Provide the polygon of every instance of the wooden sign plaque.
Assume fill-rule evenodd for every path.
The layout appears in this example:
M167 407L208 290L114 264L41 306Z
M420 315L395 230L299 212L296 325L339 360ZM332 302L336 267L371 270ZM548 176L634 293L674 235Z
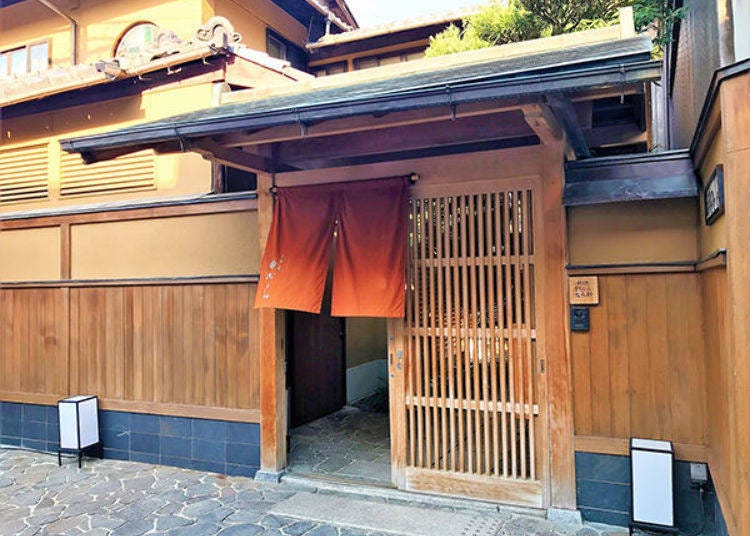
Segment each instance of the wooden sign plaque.
M569 278L570 300L570 305L598 305L599 301L598 276L576 276Z

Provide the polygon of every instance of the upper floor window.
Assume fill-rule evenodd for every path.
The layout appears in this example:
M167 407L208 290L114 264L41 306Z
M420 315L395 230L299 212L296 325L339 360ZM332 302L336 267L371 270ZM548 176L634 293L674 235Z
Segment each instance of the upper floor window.
M311 69L312 74L318 77L334 75L335 74L339 74L347 72L348 68L347 62L337 62L333 63Z
M270 57L288 61L293 67L299 70L305 71L307 67L307 55L304 50L275 32L269 29L267 31L267 52Z
M267 36L267 52L271 57L283 60L287 60L287 45L280 39L276 36L269 33Z
M32 72L46 70L49 65L49 46L48 42L44 42L27 45L22 47L0 52L0 78L23 75Z
M421 59L425 57L425 52L423 48L419 48L409 50L386 54L358 58L354 60L354 64L355 70L361 70L375 67Z
M115 49L114 57L119 57L127 55L136 55L140 53L144 47L153 43L156 39L159 29L154 23L142 22L131 26L122 36L118 42Z

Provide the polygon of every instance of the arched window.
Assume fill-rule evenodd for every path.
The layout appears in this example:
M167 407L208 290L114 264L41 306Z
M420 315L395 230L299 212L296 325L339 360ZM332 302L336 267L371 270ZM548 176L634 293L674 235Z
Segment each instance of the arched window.
M147 45L153 43L156 39L159 29L155 24L147 22L141 22L132 26L122 35L117 44L115 50L114 57L119 57L129 55L136 55Z

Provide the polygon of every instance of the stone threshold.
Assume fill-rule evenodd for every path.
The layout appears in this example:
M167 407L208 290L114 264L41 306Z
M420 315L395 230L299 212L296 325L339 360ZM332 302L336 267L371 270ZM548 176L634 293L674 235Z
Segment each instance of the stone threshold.
M286 473L281 478L281 482L296 489L313 492L319 491L366 499L378 498L390 502L402 504L416 504L430 507L481 513L491 512L495 513L514 514L542 518L547 518L547 510L528 507L514 506L476 499L453 497L409 491L405 491L379 484L367 482L362 483L326 476L292 473Z

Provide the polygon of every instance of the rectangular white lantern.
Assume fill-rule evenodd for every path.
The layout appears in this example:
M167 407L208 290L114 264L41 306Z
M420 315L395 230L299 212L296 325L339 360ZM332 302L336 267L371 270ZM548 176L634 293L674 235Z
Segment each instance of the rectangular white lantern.
M647 529L652 529L669 532L675 532L674 482L673 471L674 452L671 442L643 439L631 438L630 452L631 456L632 488L632 526Z
M74 450L78 451L99 443L98 412L98 400L96 396L79 395L58 401L60 432L60 450Z

